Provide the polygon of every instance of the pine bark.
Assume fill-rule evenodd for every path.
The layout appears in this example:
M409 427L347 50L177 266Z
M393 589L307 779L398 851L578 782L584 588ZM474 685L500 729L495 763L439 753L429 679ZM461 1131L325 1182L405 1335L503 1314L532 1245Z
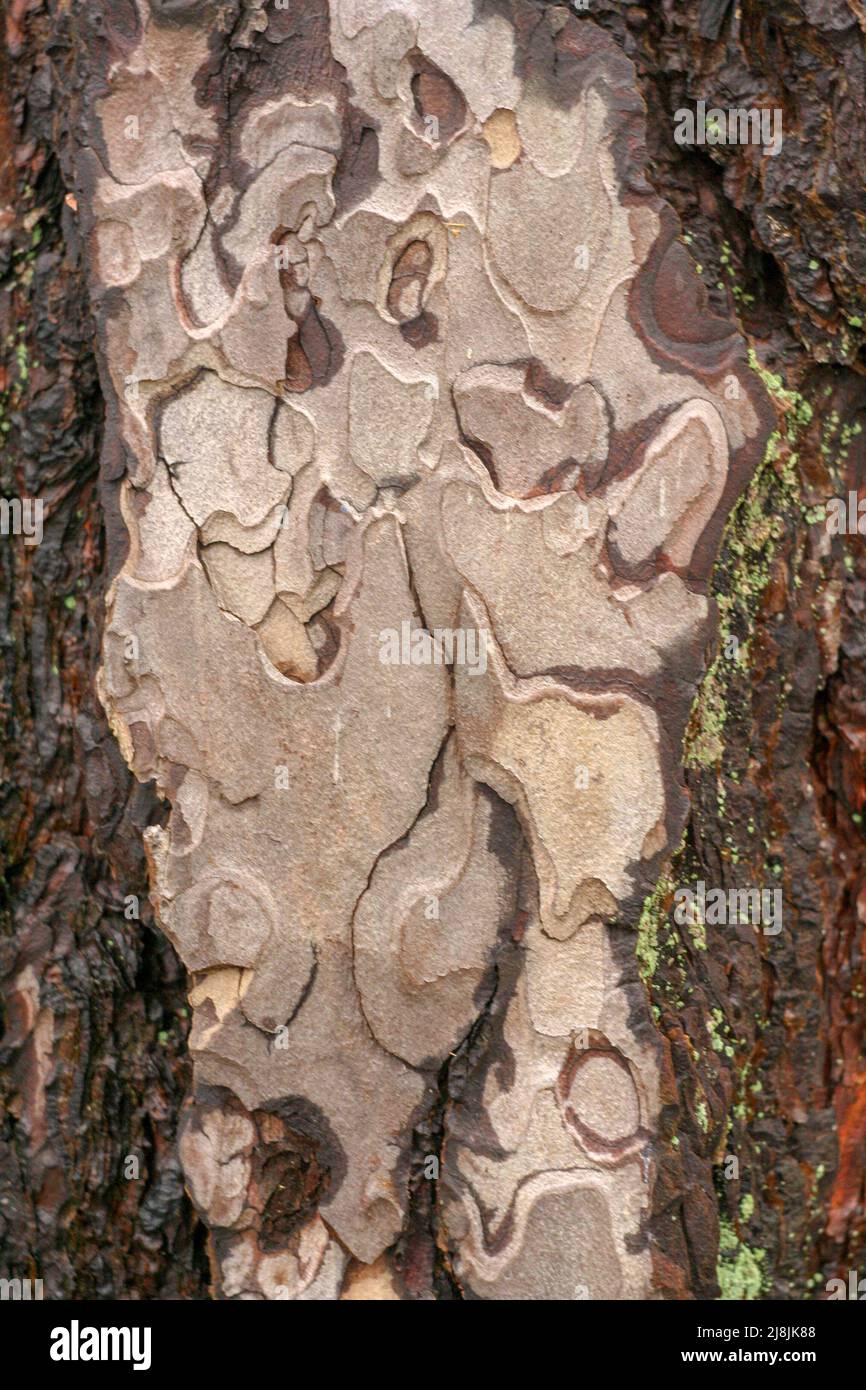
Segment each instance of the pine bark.
M680 847L659 863L646 907L616 940L651 1024L662 1085L651 1204L643 1231L655 1292L666 1298L820 1297L827 1280L863 1266L866 1151L863 911L863 614L866 607L866 555L857 536L828 540L820 505L863 485L863 253L862 249L863 21L855 5L674 3L646 9L597 1L586 15L539 3L478 0L479 20L502 16L513 28L527 69L566 23L592 48L601 29L632 63L646 108L647 178L676 213L714 313L734 322L751 348L778 438L743 480L743 497L726 524L710 586L721 611L690 718L682 761L689 802ZM205 1259L206 1232L184 1191L177 1145L182 1105L191 1088L186 971L153 920L141 832L166 823L168 806L130 774L95 694L108 586L127 553L117 494L124 464L114 418L103 441L105 406L93 354L94 318L83 273L81 151L93 133L92 86L136 37L133 5L5 5L0 90L3 219L0 226L3 494L46 499L45 543L33 549L3 537L3 714L6 767L0 819L4 873L0 1071L0 1275L43 1277L49 1297L205 1298L232 1241L214 1214L210 1272ZM252 11L230 2L217 16L198 4L156 6L178 37L206 29L211 45L197 94L229 131L242 112L286 94L341 88L345 78L329 47L327 4L267 6L268 27L257 28ZM474 1296L459 1279L438 1189L423 1172L454 1113L471 1103L497 1040L497 1007L484 1009L452 1059L433 1074L410 1154L405 1222L379 1284L405 1298ZM253 1110L266 1206L256 1230L266 1256L288 1246L340 1175L323 1129L308 1112ZM748 930L712 933L709 950L672 916L674 886L702 880L725 888L768 883L784 892L784 930L771 940ZM744 148L687 149L673 142L674 113L701 98L710 106L759 105L782 108L787 142L777 160ZM346 96L335 190L348 208L376 177L376 131ZM340 368L339 349L307 324L286 376L297 387ZM446 126L457 101L441 74L419 66L417 91ZM238 1099L200 1091L197 1105L231 1114ZM739 660L725 657L724 638L737 638ZM287 1196L273 1205L274 1173Z
M32 548L13 535L2 539L3 790L0 823L2 866L2 1044L0 1048L0 1276L43 1279L45 1298L198 1298L206 1295L207 1275L198 1224L184 1191L175 1147L178 1114L188 1082L185 979L174 952L153 928L141 834L161 812L151 790L134 782L119 753L93 689L104 611L105 539L97 473L104 412L93 355L93 334L70 184L60 168L69 134L62 76L75 58L56 8L13 4L3 8L0 91L2 134L2 445L2 496L44 499L44 540Z

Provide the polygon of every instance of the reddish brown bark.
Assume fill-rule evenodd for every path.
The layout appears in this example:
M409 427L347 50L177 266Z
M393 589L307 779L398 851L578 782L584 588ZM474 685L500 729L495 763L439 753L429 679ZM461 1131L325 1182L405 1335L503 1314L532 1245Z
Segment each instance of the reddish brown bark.
M58 155L65 142L65 108L48 50L62 71L69 53L56 40L57 13L39 4L4 5L0 49L0 185L4 209L0 217L0 416L3 496L42 498L45 505L45 540L34 548L11 536L0 539L2 582L2 702L4 777L0 813L0 848L4 885L0 918L0 1276L43 1278L45 1297L199 1298L206 1290L193 1213L183 1192L174 1139L186 1079L183 975L168 945L152 929L140 830L160 812L151 792L133 783L107 727L92 686L102 618L105 553L97 471L103 412L96 376L73 204L67 197ZM138 897L141 920L125 918L125 898ZM138 1159L138 1178L124 1176L128 1157Z

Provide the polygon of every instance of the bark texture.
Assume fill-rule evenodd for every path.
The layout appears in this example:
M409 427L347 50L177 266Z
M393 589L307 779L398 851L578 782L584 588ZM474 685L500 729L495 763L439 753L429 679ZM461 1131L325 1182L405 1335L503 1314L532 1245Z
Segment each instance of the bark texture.
M711 315L673 218L642 178L643 121L630 65L598 29L555 12L522 39L510 17L457 0L443 6L338 5L246 13L225 37L230 52L270 55L269 81L256 66L228 103L211 72L225 70L220 38L189 12L142 11L139 26L109 25L110 67L86 88L87 138L77 157L77 187L110 414L106 450L130 544L110 591L102 692L125 758L173 804L168 826L147 831L158 916L191 973L196 1100L179 1147L191 1193L212 1232L223 1295L337 1297L349 1260L384 1268L408 1221L414 1132L446 1093L435 1154L435 1232L447 1275L471 1297L645 1297L653 1267L641 1227L653 1186L661 1072L630 934L664 855L678 842L685 811L678 753L711 627L705 590L721 524L764 451L771 415L732 325ZM375 164L345 177L358 124L375 134ZM441 1074L473 1034L477 1045L458 1088ZM302 1158L311 1166L301 1209L286 1196Z
M3 779L0 825L3 883L0 948L0 1277L43 1279L45 1297L198 1297L206 1291L206 1268L195 1240L197 1223L183 1188L175 1141L178 1112L187 1085L185 996L183 970L152 922L141 834L159 808L151 789L138 785L127 771L92 688L104 610L104 549L97 479L102 413L74 208L68 202L58 159L67 137L60 79L70 53L52 15L39 5L5 5L0 82L0 128L3 132L0 273L2 496L45 501L44 539L35 547L12 535L1 538Z
M209 1232L218 1297L806 1297L862 1258L864 1157L860 715L862 581L856 536L829 541L820 503L860 482L860 330L859 19L849 7L595 6L590 18L534 2L288 4L97 4L10 16L6 91L20 183L35 158L49 219L62 195L56 159L75 186L70 205L28 274L26 194L4 232L14 255L5 301L44 335L38 377L10 340L11 438L33 462L13 490L51 499L45 545L3 550L22 640L7 654L20 792L3 810L19 918L8 923L9 1265L57 1269L57 1291L196 1297L202 1286L190 1213L180 1196L173 1129L183 1085L181 974L168 944L122 914L126 894L143 896L139 832L145 830L157 916L189 972L195 1081L179 1147L188 1188ZM710 105L783 105L786 140L776 160L751 147L690 151L672 142L674 112L701 97ZM701 880L719 888L781 887L785 922L778 936L672 918L674 888ZM101 463L108 542L57 554L75 508L93 518L96 395L85 342L79 243L87 267L107 416ZM45 689L21 691L33 630L67 631L80 579L92 620ZM101 694L133 783L87 690L107 601ZM148 1182L123 1182L116 1168L147 1132ZM131 1097L110 1140L87 1106L114 1105ZM86 1170L80 1144L104 1144L104 1171Z
M778 416L777 437L727 531L714 580L723 630L740 637L740 660L716 660L695 713L687 774L693 809L683 853L670 870L667 883L779 883L784 891L785 928L769 945L717 931L707 953L669 919L662 892L644 920L650 936L660 924L662 948L650 986L671 1056L671 1144L661 1165L655 1200L660 1283L672 1296L809 1298L825 1296L827 1280L864 1267L866 1128L863 1106L864 1049L862 775L859 726L863 542L856 534L829 539L822 504L863 486L863 267L864 17L859 4L663 5L651 10L600 3L594 13L634 60L648 109L649 175L675 206L714 305L730 304L753 346ZM747 147L687 149L673 142L674 112L699 100L720 108L755 104L784 110L785 143L777 159Z

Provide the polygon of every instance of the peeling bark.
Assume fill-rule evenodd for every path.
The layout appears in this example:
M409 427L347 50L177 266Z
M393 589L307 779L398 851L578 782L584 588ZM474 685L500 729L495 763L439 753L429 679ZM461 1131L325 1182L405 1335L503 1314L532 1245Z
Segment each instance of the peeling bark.
M651 1191L660 1099L657 1049L628 941L663 856L678 840L686 811L677 754L712 626L705 585L723 520L762 453L770 415L733 325L710 316L672 216L642 177L642 114L630 65L599 30L554 12L522 47L518 26L457 0L446 8L290 10L210 36L190 13L182 35L156 9L133 28L108 23L106 81L87 92L88 138L77 154L78 191L110 413L108 450L127 461L118 496L130 546L108 595L102 695L126 760L173 804L168 826L147 831L158 917L193 976L191 1045L199 1094L179 1148L192 1195L210 1229L222 1295L337 1297L348 1258L372 1266L407 1230L413 1131L438 1101L437 1077L474 1031L486 1042L441 1110L434 1231L446 1274L467 1297L641 1297L651 1290L651 1265L641 1229ZM266 1220L282 1167L295 1168L307 1145L319 1176L292 1229ZM376 164L347 197L336 176L352 137L348 93L376 138ZM316 41L317 69L295 68L306 37ZM257 1174L266 1133L276 1161Z

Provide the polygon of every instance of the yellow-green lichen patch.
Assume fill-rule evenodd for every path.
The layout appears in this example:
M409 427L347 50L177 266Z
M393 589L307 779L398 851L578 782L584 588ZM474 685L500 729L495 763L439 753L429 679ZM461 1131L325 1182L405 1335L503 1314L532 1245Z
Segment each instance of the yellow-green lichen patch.
M684 839L675 851L668 869L660 875L655 887L644 902L637 929L636 953L640 974L647 983L655 973L663 947L672 945L676 937L668 918L669 905L675 891L677 881L674 871L674 866L680 857L683 849ZM662 940L662 931L666 934Z
M720 650L698 688L684 742L684 762L687 767L707 767L720 764L724 750L724 734L735 685L739 688L748 677L748 658L758 610L771 578L778 545L786 529L786 518L796 513L808 515L811 509L803 499L797 445L802 432L813 421L814 409L805 397L784 387L782 379L761 367L752 349L748 359L773 400L780 417L780 427L770 435L761 464L732 511L725 528L711 588L719 613Z
M765 1251L752 1249L740 1240L729 1221L723 1217L720 1224L719 1254L716 1273L720 1291L719 1298L723 1301L752 1301L759 1298L763 1290L765 1277L762 1265L765 1258Z

